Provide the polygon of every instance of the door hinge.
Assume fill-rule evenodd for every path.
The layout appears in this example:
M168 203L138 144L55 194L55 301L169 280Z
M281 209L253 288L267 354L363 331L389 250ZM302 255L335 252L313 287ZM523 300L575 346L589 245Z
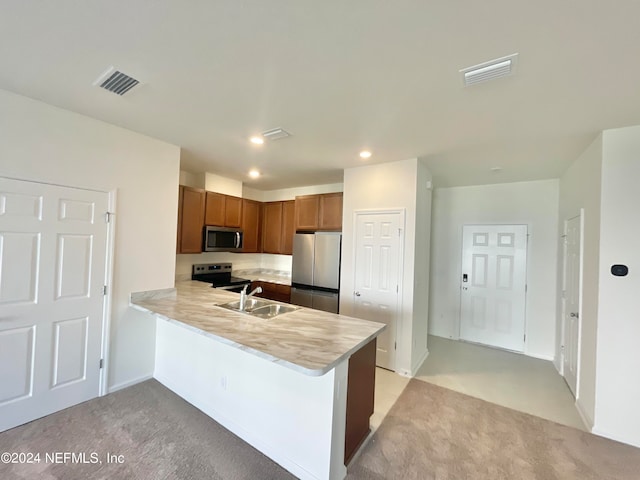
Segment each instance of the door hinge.
M526 342L526 334L524 334L524 336L523 341Z
M106 297L107 293L107 287L105 284L103 287L103 295L105 295Z
M104 216L105 218L105 223L110 223L111 219L111 217L115 214L112 212L105 212Z
M529 292L528 291L528 285L525 285L525 293Z
M104 365L104 359L100 359L99 364L99 369L102 369Z
M398 229L398 237L402 236L401 235L402 230L399 228Z
M396 293L399 293L399 287L397 284L396 289Z
M394 342L394 350L397 350L397 342Z

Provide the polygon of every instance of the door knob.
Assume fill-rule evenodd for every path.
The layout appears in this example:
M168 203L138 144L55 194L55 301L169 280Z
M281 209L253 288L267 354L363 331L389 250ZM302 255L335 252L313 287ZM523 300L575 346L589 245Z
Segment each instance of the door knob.
M360 292L356 292L358 291L354 292L354 295L358 297L361 296Z
M578 318L579 317L578 313L572 312L571 314L570 312L570 317L574 318Z

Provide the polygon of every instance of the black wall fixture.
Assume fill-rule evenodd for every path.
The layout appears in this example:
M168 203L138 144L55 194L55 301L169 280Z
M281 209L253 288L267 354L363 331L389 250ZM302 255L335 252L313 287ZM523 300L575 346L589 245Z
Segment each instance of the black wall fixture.
M628 273L628 267L625 265L615 264L617 265L612 265L611 270L612 275L617 276L626 276Z

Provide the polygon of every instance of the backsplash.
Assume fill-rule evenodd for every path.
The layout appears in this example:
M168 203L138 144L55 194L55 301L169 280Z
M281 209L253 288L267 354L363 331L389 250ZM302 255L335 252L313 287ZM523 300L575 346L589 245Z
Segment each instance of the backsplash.
M176 255L176 270L175 275L177 281L189 279L191 274L192 265L198 263L213 263L228 262L233 264L233 272L243 270L266 270L282 272L285 275L290 275L292 266L292 256L288 255L260 254L244 254L225 252L206 252L201 254L182 254Z

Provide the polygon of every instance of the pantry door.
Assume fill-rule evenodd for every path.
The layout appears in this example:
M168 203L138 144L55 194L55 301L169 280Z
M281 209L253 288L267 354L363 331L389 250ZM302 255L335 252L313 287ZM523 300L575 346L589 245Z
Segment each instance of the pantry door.
M103 327L103 312L107 240L107 224L105 219L108 205L108 193L0 178L0 432L98 396L99 392Z
M461 306L460 339L519 352L524 352L525 336L526 264L527 250L527 225L468 225L463 227L463 242L461 284Z
M396 357L396 330L399 314L398 310L400 290L400 281L402 270L402 245L404 222L404 213L397 211L375 213L357 212L355 221L356 233L355 243L354 290L354 317L387 324L387 328L378 336L377 343L376 364L381 367L395 371Z

